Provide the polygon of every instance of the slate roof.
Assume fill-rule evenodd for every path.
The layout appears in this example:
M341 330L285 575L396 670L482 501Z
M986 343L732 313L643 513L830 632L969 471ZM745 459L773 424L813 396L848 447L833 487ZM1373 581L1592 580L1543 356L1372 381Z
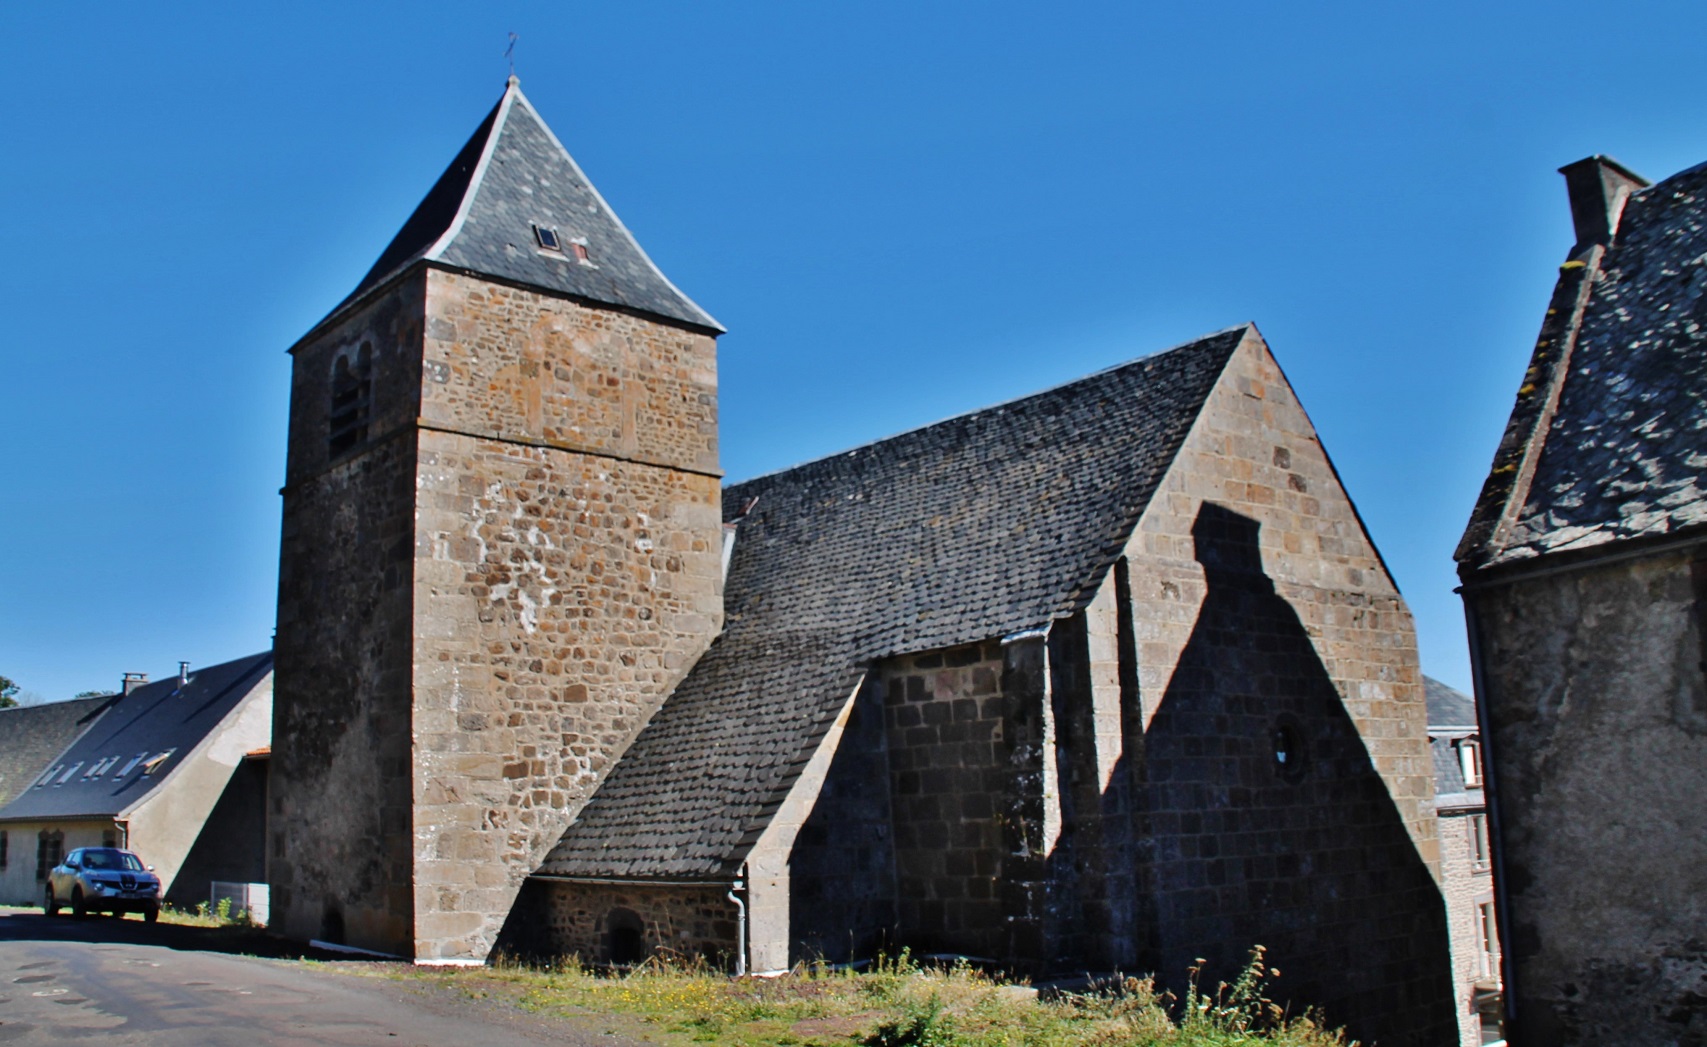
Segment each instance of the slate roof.
M0 820L111 816L131 807L161 785L189 754L272 669L272 653L267 652L192 671L187 685L180 691L177 675L145 685L115 699L98 720L51 763L28 788L0 810ZM152 774L146 773L145 765L161 754L170 754Z
M0 806L4 806L35 781L47 768L50 762L88 728L99 716L112 697L104 696L4 709L0 711Z
M1445 727L1475 727L1478 722L1474 698L1427 675L1423 676L1428 725L1431 729Z
M1453 741L1464 736L1463 728L1470 728L1473 733L1478 722L1475 701L1471 696L1425 675L1423 679L1428 715L1431 754L1435 775L1437 809L1475 808L1485 806L1481 788L1468 788L1463 777L1463 769Z
M1471 788L1466 785L1459 756L1450 737L1431 737L1430 746L1435 774L1436 795L1435 802L1437 810L1459 810L1485 807L1484 790L1479 787Z
M1707 205L1707 164L1634 193L1626 203L1614 238L1596 267L1567 262L1551 312L1559 314L1572 280L1592 280L1582 320L1574 330L1550 320L1513 414L1512 426L1530 426L1517 442L1543 440L1532 477L1524 490L1505 490L1496 474L1514 464L1498 460L1457 557L1469 568L1492 566L1629 539L1659 537L1707 524ZM1563 377L1557 409L1543 426L1526 420L1550 381ZM1560 337L1575 337L1565 375L1545 361L1554 327ZM1495 529L1492 519L1508 514L1510 524Z
M537 113L512 76L502 96L357 287L334 314L411 263L422 259L604 304L620 306L716 332L724 328L665 278ZM535 224L557 230L565 250L559 252L541 251L534 232ZM584 240L591 264L578 263L571 248L577 238Z
M1246 325L1040 393L726 488L723 501L726 520L754 504L739 526L725 589L726 629L637 739L538 870L547 875L712 878L731 876L873 659L989 639L1045 626L1088 600L1127 540L1236 346L1255 329Z

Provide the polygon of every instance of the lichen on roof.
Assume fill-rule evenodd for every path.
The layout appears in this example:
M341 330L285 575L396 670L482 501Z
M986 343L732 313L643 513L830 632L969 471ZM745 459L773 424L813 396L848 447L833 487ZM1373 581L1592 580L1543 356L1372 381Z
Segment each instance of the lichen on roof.
M1624 208L1616 235L1595 273L1557 402L1526 489L1509 493L1522 503L1506 507L1509 524L1498 531L1473 525L1458 559L1474 569L1633 539L1665 536L1707 524L1707 165L1701 165L1633 194ZM1478 516L1488 516L1490 507L1478 506Z

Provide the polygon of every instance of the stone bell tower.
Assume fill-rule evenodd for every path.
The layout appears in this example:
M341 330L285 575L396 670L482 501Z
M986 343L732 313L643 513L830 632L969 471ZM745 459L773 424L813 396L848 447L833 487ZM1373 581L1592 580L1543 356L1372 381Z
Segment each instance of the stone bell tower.
M273 925L285 933L432 961L480 960L489 950L520 886L617 757L721 627L720 528L715 339L723 328L662 276L511 79L501 98L354 292L295 345L280 569L270 843Z

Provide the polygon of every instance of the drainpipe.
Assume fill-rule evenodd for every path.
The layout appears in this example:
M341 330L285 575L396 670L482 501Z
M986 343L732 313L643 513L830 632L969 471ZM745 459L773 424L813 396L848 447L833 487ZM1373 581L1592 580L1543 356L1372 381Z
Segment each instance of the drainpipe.
M745 902L736 893L745 890L745 884L748 874L747 864L743 862L742 871L742 878L733 882L726 897L737 906L737 930L736 977L743 976L747 973L747 908Z

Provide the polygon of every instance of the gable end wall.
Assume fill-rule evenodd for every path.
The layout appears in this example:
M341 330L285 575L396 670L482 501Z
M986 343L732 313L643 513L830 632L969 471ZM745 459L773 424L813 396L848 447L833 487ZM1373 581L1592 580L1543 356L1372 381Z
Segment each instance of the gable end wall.
M1288 979L1278 989L1327 1006L1329 1021L1350 1023L1353 1035L1391 1045L1456 1039L1425 706L1411 619L1295 396L1264 343L1252 332L1234 354L1127 547L1136 683L1141 748L1098 763L1131 768L1150 845L1155 898L1154 960L1167 978L1199 956L1210 956L1217 977L1230 977L1252 945L1267 945ZM1118 686L1108 650L1118 646L1116 614L1089 615L1093 688ZM1274 733L1286 726L1302 739L1305 772L1295 783L1281 778L1274 754ZM1105 745L1121 738L1116 718L1104 712L1094 733ZM1202 555L1220 557L1217 572L1206 571ZM1234 535L1254 538L1254 548L1239 547Z

